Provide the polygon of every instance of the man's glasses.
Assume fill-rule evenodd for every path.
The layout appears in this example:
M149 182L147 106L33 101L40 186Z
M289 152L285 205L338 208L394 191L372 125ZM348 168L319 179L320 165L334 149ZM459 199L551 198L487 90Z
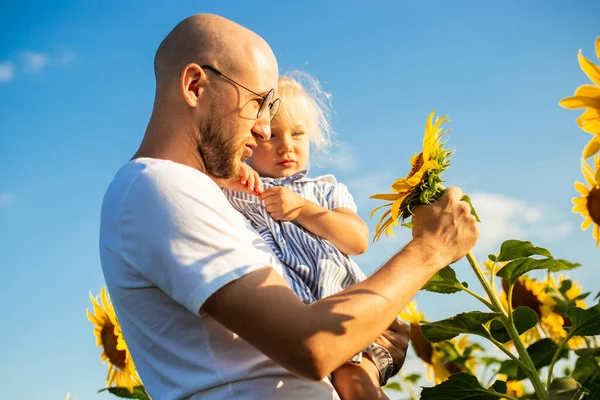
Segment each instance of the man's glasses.
M248 88L232 79L228 77L215 68L209 65L202 65L201 68L209 70L228 80L238 86L242 88L263 99L262 103L261 103L257 113L257 119L261 118L267 108L269 109L270 117L270 121L274 118L278 110L280 103L280 98L273 100L274 92L273 88L264 96L257 93Z

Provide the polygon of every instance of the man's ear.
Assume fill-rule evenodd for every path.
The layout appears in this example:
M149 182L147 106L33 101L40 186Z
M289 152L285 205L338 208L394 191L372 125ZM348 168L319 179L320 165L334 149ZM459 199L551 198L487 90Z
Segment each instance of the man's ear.
M190 63L183 70L180 81L181 91L186 101L190 107L197 107L201 95L206 81L206 74L198 64Z

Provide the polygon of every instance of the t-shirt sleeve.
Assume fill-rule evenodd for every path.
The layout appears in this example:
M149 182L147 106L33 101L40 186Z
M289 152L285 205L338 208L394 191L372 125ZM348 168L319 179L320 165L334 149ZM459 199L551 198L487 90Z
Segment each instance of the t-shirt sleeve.
M350 209L355 212L357 212L357 207L353 197L350 193L347 187L343 184L338 182L329 190L326 197L329 209L333 210L337 208L346 208Z
M233 209L219 188L206 177L199 181L197 176L190 177L169 175L157 176L149 172L141 175L131 184L121 207L119 219L120 233L120 253L128 264L179 303L197 314L205 301L220 288L254 270L266 266L273 265L273 256L267 245L238 212Z

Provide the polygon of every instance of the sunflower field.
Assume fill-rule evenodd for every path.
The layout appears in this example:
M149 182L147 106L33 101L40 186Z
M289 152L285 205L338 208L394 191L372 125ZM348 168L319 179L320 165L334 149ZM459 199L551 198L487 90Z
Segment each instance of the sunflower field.
M388 392L401 391L406 398L432 400L478 399L600 400L600 304L595 293L586 292L580 283L568 278L568 270L579 267L578 263L554 257L548 249L537 246L524 238L507 238L496 252L483 260L477 260L471 251L466 258L481 288L475 289L461 281L451 266L444 267L421 290L439 295L464 294L474 297L482 305L482 310L466 311L439 321L429 321L413 300L399 316L410 325L410 342L416 355L426 366L426 375L401 373L386 386ZM450 122L446 117L437 117L433 111L427 118L422 150L411 158L409 174L391 184L390 193L376 194L371 198L386 202L373 210L372 217L381 211L373 241L394 235L394 229L410 229L413 212L420 204L432 204L445 192L441 173L449 167L453 151L445 148L447 142L445 125ZM592 137L582 152L581 166L584 182L574 183L578 196L573 199L573 212L583 216L582 230L590 228L597 248L600 240L600 67L579 53L579 65L592 83L578 87L573 96L560 100L560 105L569 109L584 109L583 114L576 119L577 125ZM91 296L93 311L86 314L94 326L96 345L102 348L101 361L107 363L106 390L121 398L149 399L127 348L109 296L103 287L98 298ZM527 276L531 271L546 271L544 280ZM600 59L600 36L595 43L596 56ZM431 386L417 387L424 380L430 381ZM472 212L480 223L476 211L477 204L472 204ZM462 199L470 203L469 196Z

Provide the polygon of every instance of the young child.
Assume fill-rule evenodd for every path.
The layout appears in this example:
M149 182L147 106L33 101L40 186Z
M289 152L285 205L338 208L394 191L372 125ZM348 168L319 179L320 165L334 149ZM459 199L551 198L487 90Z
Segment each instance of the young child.
M317 149L322 149L329 145L330 127L328 119L328 95L322 92L318 83L305 73L299 75L313 87L311 92L292 76L280 76L278 90L281 103L277 114L271 123L271 139L259 143L234 181L256 195L230 189L223 189L231 204L246 217L271 247L276 256L296 273L291 275L295 292L307 303L329 296L365 279L365 274L349 256L362 254L367 249L369 240L368 227L356 213L356 205L347 188L331 174L310 179L307 175L311 145ZM332 383L342 398L385 398L380 386L391 374L391 358L386 350L377 345L372 345L363 352L370 357L367 362L359 354L332 374Z

